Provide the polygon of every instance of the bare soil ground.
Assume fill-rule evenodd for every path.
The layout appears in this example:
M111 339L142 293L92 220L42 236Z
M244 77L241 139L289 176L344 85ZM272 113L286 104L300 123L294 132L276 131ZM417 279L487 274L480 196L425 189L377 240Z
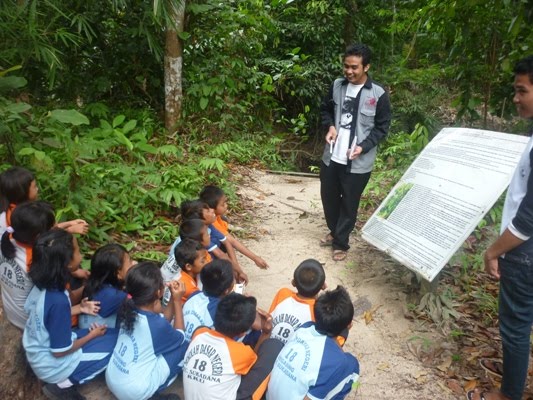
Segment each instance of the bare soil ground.
M239 192L251 221L251 228L244 231L236 230L237 235L241 232L249 233L243 241L249 248L264 258L271 265L269 270L260 270L249 260L241 257L240 261L251 279L245 292L256 297L261 308L268 309L275 293L282 286L289 287L294 268L306 258L314 258L324 263L327 277L326 281L330 289L342 284L349 291L356 309L356 315L345 349L358 357L361 367L361 385L357 393L350 393L348 399L453 399L457 397L436 372L435 365L423 364L416 355L413 344L438 342L441 338L436 331L419 321L406 318L406 288L404 268L363 241L355 232L351 239L351 249L345 262L334 262L331 258L331 249L319 247L318 240L327 233L321 207L318 179L314 178L268 174L263 172L246 170L242 174ZM31 375L22 375L20 369L23 364L20 360L15 364L12 360L18 352L13 350L18 342L16 335L6 336L8 322L2 322L0 329L0 351L4 350L4 360L0 367L4 384L0 385L0 398L40 399L39 388ZM81 392L89 399L113 399L101 378L82 387ZM179 378L167 391L182 394L182 385ZM27 390L21 390L21 376L25 376ZM8 383L11 374L19 378Z

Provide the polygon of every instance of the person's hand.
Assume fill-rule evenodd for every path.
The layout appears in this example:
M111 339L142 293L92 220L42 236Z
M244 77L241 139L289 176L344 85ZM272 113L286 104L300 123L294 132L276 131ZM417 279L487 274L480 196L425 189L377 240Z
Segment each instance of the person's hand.
M80 309L81 313L95 316L99 314L100 308L100 302L98 301L89 301L88 297L81 299L80 305Z
M74 271L71 272L71 275L76 278L83 280L87 280L90 276L90 271L80 268L79 268Z
M89 335L93 338L97 337L102 336L106 333L107 327L107 325L103 325L96 323L94 323L90 325L89 330Z
M256 257L254 261L258 268L259 267L261 269L268 269L269 267L269 266L265 260L260 257Z
M87 234L89 229L89 224L84 220L80 219L76 219L68 222L68 226L65 228L69 233L74 234Z
M490 255L489 251L486 251L484 255L484 259L485 269L486 273L490 275L493 279L499 280L500 278L500 270L499 266L498 257L494 257Z
M330 127L326 135L325 139L328 144L334 143L336 140L337 136L337 132L334 126L330 126Z
M363 150L361 146L356 146L353 152L352 152L350 148L347 155L350 160L354 160L356 158L361 154Z
M270 314L263 310L259 308L256 309L258 317L259 315L260 321L260 328L262 333L265 334L269 335L271 332L273 327L272 322L272 317Z
M186 289L184 282L178 280L174 280L168 283L169 290L170 288L171 295L174 300L180 300L181 302L181 298L185 295Z
M249 281L247 274L241 269L237 270L234 270L234 274L236 282L239 283L243 283L243 282L247 285Z

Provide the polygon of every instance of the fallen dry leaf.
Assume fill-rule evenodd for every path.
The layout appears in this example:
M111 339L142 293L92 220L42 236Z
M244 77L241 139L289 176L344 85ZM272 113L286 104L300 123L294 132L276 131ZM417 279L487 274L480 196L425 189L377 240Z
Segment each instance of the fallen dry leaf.
M477 387L479 383L477 379L473 380L467 381L465 385L464 386L464 391L467 392L473 390Z

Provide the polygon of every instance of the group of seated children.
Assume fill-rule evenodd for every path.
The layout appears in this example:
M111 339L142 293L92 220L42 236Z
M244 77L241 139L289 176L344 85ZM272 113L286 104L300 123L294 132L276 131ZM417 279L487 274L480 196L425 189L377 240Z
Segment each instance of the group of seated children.
M44 382L43 392L50 399L85 399L75 388L105 371L106 384L117 399L179 399L178 395L162 393L182 372L185 399L307 399L344 398L358 380L359 366L354 356L343 352L341 345L351 325L354 309L348 294L342 286L318 296L320 290L326 289L323 266L316 260L305 260L295 269L292 283L298 292L284 288L277 293L268 313L258 308L256 299L235 292L236 282L247 282L248 278L235 258L235 249L250 258L260 268L269 268L266 262L229 234L224 214L227 210L227 200L222 190L214 186L206 186L198 199L182 203L180 232L168 258L161 267L152 262L134 263L123 246L111 243L100 248L92 256L90 274L80 271L81 255L74 233L87 233L88 225L82 219L56 225L53 209L48 203L38 201L35 179L29 171L16 167L0 174L0 227L3 231L0 249L0 281L5 315L10 322L23 330L22 342L28 362L39 379ZM83 283L78 289L72 288L81 278Z

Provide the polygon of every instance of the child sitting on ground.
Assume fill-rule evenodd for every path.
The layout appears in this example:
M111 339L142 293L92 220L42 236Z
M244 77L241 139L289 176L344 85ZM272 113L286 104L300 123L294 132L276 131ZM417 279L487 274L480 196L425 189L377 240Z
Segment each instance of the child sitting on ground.
M110 328L115 328L118 310L123 301L126 297L126 293L124 287L126 276L133 263L126 249L122 246L118 244L107 244L96 250L91 259L91 274L83 290L83 297L99 302L100 308L99 314L95 316L86 314L79 315L78 328L88 328L94 323L105 325Z
M210 237L210 244L207 248L212 257L230 260L233 266L235 277L238 282L248 282L248 278L238 263L236 257L232 244L228 242L226 237L217 229L212 225L216 218L214 210L201 200L184 201L180 206L182 218L185 220L192 218L198 219L202 219L207 226ZM171 251L181 239L177 238L171 248ZM225 253L222 249L222 245L226 251Z
M206 327L200 327L195 332L184 359L183 376L185 399L190 400L217 400L261 398L261 383L270 370L281 345L279 341L269 339L271 324L268 318L263 319L262 334L254 350L245 344L235 341L235 337L242 336L252 325L256 317L256 299L235 293L230 293L219 302L215 315L214 330Z
M21 167L13 167L0 174L0 236L11 224L11 215L16 206L25 202L34 201L38 199L38 188L35 177L29 170ZM86 221L79 219L59 223L55 226L73 233L86 234L89 227Z
M205 249L209 244L210 240L207 227L201 219L189 219L182 222L180 226L180 232L179 241L177 241L176 246L173 246L172 253L163 264L161 267L161 272L165 284L180 278L182 269L176 260L176 255L175 251L178 245L181 241L190 240L200 243L201 247ZM167 287L164 294L163 303L164 307L168 302L170 297L170 293ZM204 264L212 260L210 255L207 251L202 254L205 255Z
M206 264L207 250L197 241L189 238L185 238L174 248L175 262L180 267L180 271L176 273L172 280L178 280L184 283L185 287L185 292L182 298L182 304L186 302L194 293L199 291L202 289L201 282L199 282L199 275ZM164 300L164 304L168 304L168 298L170 294L168 287L165 291Z
M326 288L325 281L325 273L323 267L317 260L311 259L307 259L301 263L295 270L293 276L292 285L297 288L297 293L287 288L283 288L279 290L274 298L270 307L269 312L272 316L272 320L273 328L271 337L279 340L285 343L291 338L295 331L304 323L315 320L313 309L317 295L322 290Z
M49 399L85 399L76 390L75 385L82 384L92 379L105 369L117 339L117 331L103 326L95 325L89 330L71 331L71 304L66 287L71 271L77 269L81 260L76 238L64 230L55 228L40 235L33 246L33 259L29 275L35 285L28 296L25 306L25 310L28 316L23 336L23 344L29 364L39 379L47 383L42 389Z
M344 399L351 389L353 384L359 380L359 364L356 358L351 354L345 353L335 340L341 332L351 327L354 312L354 308L349 295L343 287L339 286L334 290L325 292L316 301L314 307L316 322L309 322L301 326L283 348L277 358L273 368L267 392L267 400L306 399Z
M228 209L227 198L222 189L213 185L208 185L200 192L200 200L204 201L210 208L214 209L216 218L213 226L226 236L227 240L234 248L236 250L254 262L259 268L264 269L269 268L267 262L250 250L236 238L229 233L229 227L225 215Z
M177 396L158 394L170 385L181 371L181 364L188 342L184 340L181 298L185 290L183 283L175 281L168 284L172 295L172 300L164 312L165 319L161 315L161 298L163 294L164 285L159 267L154 262L142 262L131 268L126 278L126 290L128 294L119 311L120 331L117 342L106 372L106 381L110 390L119 400L134 399L180 399ZM168 322L173 320L173 326Z
M200 279L202 283L202 291L193 294L185 303L183 307L183 313L186 339L190 341L194 332L198 327L203 326L210 328L214 326L214 319L217 307L221 299L232 291L234 286L234 278L232 266L229 261L216 259L205 265L200 274Z

